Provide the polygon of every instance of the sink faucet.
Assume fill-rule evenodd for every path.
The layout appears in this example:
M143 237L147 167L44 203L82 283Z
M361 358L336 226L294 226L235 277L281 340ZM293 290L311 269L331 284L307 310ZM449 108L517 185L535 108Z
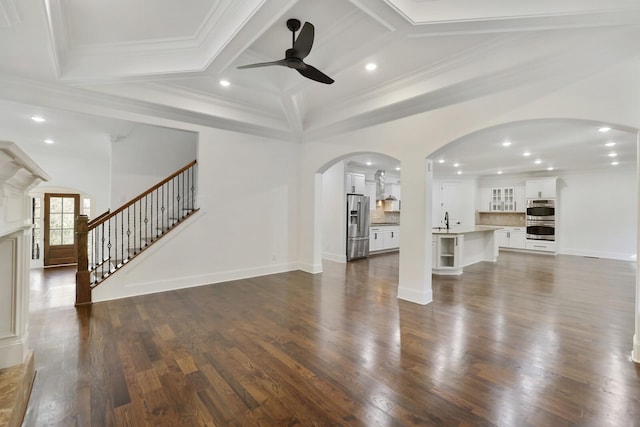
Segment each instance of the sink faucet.
M444 219L447 231L448 229L449 231L449 216L448 212L449 211L445 212L445 216Z

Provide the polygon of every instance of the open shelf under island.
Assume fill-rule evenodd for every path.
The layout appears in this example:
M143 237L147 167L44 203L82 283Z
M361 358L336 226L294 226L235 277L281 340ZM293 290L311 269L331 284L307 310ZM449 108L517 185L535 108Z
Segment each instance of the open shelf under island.
M432 274L453 275L462 274L464 267L481 261L497 262L498 247L494 232L502 227L496 226L454 226L449 229L443 228L432 228L432 236Z

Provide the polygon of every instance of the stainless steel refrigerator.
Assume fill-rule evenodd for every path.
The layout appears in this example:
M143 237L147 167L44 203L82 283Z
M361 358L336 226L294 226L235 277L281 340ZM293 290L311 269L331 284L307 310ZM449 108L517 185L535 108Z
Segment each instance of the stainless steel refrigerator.
M369 256L369 206L370 202L368 196L349 194L347 196L347 238L346 253L347 261L360 258L364 258Z

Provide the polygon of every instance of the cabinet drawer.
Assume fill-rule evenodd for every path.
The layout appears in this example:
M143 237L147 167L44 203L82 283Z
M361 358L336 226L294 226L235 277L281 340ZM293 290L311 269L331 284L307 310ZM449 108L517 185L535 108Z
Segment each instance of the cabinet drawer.
M526 240L526 249L531 250L554 252L556 251L556 246L555 242L546 241L532 240Z

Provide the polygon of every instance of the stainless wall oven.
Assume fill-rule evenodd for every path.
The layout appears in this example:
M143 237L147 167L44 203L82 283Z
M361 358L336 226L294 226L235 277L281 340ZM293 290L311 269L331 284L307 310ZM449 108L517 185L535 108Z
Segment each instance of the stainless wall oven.
M555 241L555 201L552 199L527 199L526 218L526 238L532 240L540 240Z

